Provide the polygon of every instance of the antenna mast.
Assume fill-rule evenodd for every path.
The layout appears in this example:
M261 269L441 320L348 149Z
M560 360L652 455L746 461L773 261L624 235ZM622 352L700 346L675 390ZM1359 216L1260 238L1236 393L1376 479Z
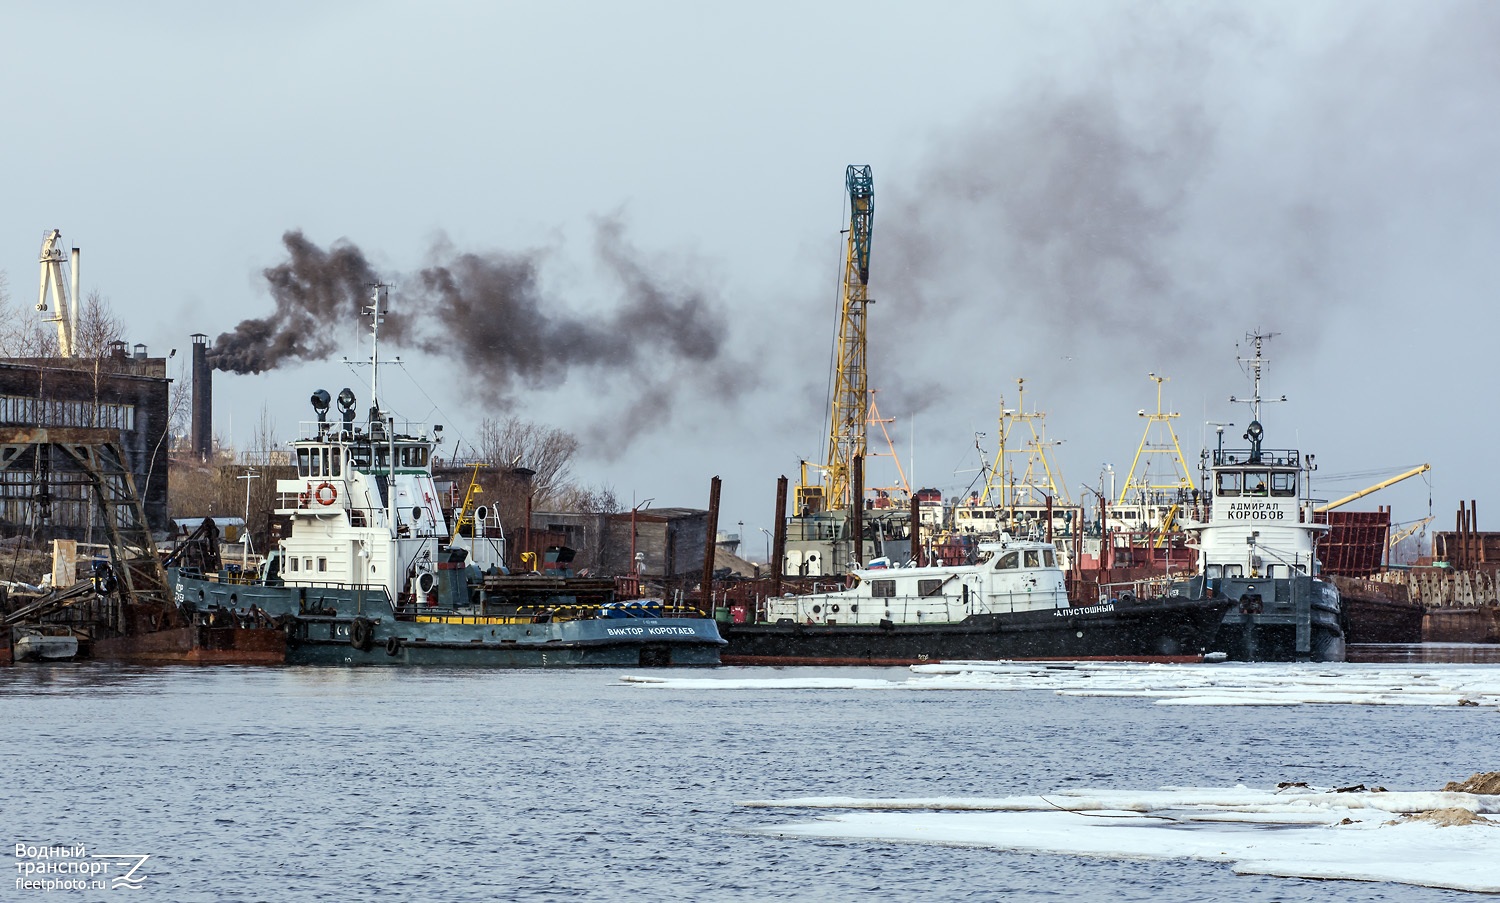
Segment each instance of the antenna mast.
M1259 422L1262 402L1283 402L1287 400L1285 395L1275 399L1264 399L1261 394L1261 383L1265 361L1263 354L1263 342L1281 333L1248 333L1246 339L1254 349L1254 358L1238 358L1242 368L1248 367L1251 373L1253 382L1253 396L1249 399L1239 399L1233 396L1228 399L1232 403L1244 403L1250 405L1252 414L1252 421Z
M372 295L371 303L363 308L363 313L371 316L370 326L372 347L371 362L372 371L371 388L372 420L377 418L380 407L378 396L378 329L384 318L384 313L381 309L382 290L388 290L389 286L382 283L371 284Z

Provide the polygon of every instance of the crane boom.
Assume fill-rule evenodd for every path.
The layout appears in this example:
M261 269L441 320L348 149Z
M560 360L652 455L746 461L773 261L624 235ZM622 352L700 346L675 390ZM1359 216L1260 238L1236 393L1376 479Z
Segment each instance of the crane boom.
M65 359L75 355L74 342L78 318L78 279L79 251L75 248L72 253L73 296L70 304L66 285L63 279L63 269L64 253L60 243L61 239L60 230L54 229L45 237L39 258L40 274L39 298L36 310L47 312L49 289L52 298L54 314L45 321L58 323L59 355Z
M1333 502L1315 508L1315 513L1324 513L1332 510L1394 484L1429 471L1431 468L1429 464L1425 464Z
M873 178L870 166L849 165L846 170L846 186L850 201L850 221L847 235L838 344L835 361L834 387L830 405L829 442L825 468L826 502L830 507L846 507L861 501L851 498L850 483L854 458L865 455L867 410L866 323L870 254L873 220Z

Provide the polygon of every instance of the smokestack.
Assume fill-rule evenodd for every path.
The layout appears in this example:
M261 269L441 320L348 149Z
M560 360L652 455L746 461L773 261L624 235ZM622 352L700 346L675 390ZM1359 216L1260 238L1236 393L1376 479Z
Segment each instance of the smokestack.
M714 617L714 605L712 592L716 545L717 529L720 505L721 479L716 474L711 481L709 507L707 517L703 571L700 598L705 616Z
M199 333L192 335L192 382L190 442L193 455L200 461L207 461L212 453L212 368L208 359L207 335Z

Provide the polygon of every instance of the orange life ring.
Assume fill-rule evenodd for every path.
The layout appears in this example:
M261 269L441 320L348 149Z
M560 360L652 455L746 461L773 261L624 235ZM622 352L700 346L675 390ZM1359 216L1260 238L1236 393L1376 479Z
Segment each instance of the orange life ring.
M314 495L315 499L323 506L332 506L336 501L338 496L337 489L331 483L324 481L317 488Z

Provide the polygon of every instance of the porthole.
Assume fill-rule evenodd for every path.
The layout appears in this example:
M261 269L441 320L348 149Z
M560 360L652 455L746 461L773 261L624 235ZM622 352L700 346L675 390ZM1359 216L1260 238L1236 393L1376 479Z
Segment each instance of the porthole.
M814 605L812 608L812 612L815 614L820 614L822 610L821 605Z
M858 613L858 605L859 604L855 603L850 606L851 613Z
M835 604L832 604L829 609L831 613L839 613L840 609L839 605Z

